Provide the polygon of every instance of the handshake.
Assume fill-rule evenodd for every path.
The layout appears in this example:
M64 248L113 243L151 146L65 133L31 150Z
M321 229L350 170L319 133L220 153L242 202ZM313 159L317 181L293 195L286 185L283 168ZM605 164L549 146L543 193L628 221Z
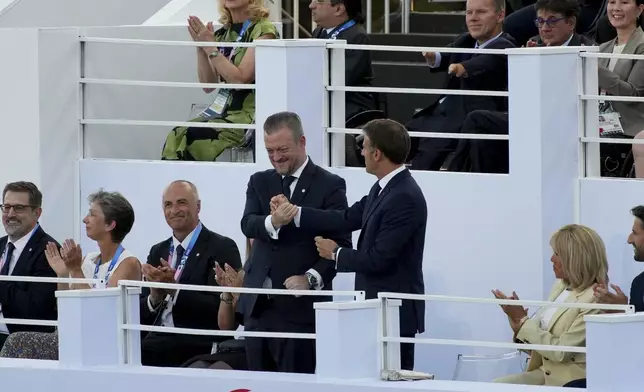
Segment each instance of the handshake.
M288 199L282 194L280 194L271 198L270 205L271 218L271 222L273 226L276 230L283 226L287 225L294 219L298 212L298 207L290 203Z

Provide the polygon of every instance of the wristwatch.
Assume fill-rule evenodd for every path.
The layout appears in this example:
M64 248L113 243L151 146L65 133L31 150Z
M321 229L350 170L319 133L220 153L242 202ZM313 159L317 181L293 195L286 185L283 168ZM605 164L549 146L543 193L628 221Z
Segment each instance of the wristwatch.
M312 274L308 272L306 272L305 275L307 278L311 289L313 289L317 287L319 282L318 283L318 279Z
M210 59L216 57L220 54L219 50L215 50L209 54L208 57Z

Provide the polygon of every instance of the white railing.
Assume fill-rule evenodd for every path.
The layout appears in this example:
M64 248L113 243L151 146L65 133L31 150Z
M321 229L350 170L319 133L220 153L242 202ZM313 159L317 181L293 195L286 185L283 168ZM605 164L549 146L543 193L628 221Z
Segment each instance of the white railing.
M316 333L259 332L251 331L219 330L211 330L184 328L156 326L137 324L131 324L127 316L127 289L131 287L169 289L180 291L191 291L215 293L263 294L272 295L305 296L328 297L352 297L357 301L365 301L365 291L317 290L258 289L253 288L192 285L172 283L164 283L140 281L121 280L118 284L120 288L122 309L119 313L124 315L120 326L124 348L121 352L125 354L123 359L127 364L128 352L132 349L141 349L132 347L127 332L131 330L154 332L208 336L247 337L281 338L300 339L316 339Z
M345 50L357 50L418 53L419 57L424 52L459 53L508 55L504 49L481 49L422 47L378 45L358 45L350 44L330 43L326 45L330 52L330 84L324 87L329 93L329 102L324 106L331 111L325 118L330 118L330 124L327 128L327 133L331 135L330 150L331 148L330 161L332 167L344 166L346 152L344 134L361 134L361 129L349 129L345 127L345 92L360 92L406 94L472 96L509 97L508 91L438 89L385 87L365 87L345 86ZM509 140L509 135L495 134L473 134L430 132L410 132L410 137L483 140Z
M598 105L599 101L618 102L639 102L644 103L644 97L636 96L624 96L600 95L597 80L597 59L604 58L623 60L635 60L640 61L644 60L644 55L603 53L597 52L584 52L580 54L582 62L581 76L584 81L583 85L585 90L580 92L581 108L580 116L585 120L580 123L579 135L580 145L580 177L601 177L600 156L600 144L627 144L631 145L644 144L644 140L603 137L599 135L599 116Z
M42 277L32 276L1 275L0 276L0 282L38 283L61 284L86 284L90 285L95 284L103 284L105 283L104 279L89 279L67 278ZM46 326L55 327L59 326L57 320L26 319L8 318L0 317L0 323L15 325Z
M387 343L412 343L436 345L465 346L472 347L501 348L521 350L562 351L568 352L586 353L586 347L511 343L507 342L477 341L433 338L405 338L389 336L387 328L388 312L387 299L445 302L488 304L501 305L511 305L584 309L610 310L623 311L627 314L635 314L634 305L620 305L589 303L564 303L544 301L482 298L459 297L451 296L395 293L387 292L380 292L377 297L381 300L381 316L379 322L382 333L379 338L379 342L382 346L382 351L381 363L382 369L387 370L388 359L387 354Z

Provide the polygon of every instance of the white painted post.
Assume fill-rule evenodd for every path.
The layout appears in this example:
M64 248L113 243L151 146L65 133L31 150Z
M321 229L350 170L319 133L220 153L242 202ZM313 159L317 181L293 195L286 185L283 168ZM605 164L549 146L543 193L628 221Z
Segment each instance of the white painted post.
M316 375L321 378L347 379L362 378L377 378L380 377L382 344L378 342L381 335L380 320L381 313L380 300L373 300L346 302L325 302L315 303L316 315ZM389 304L388 312L389 316L388 325L390 335L396 336L399 328L398 308L401 304L399 300L391 300ZM393 350L387 352L390 359L388 366L398 370L400 366L400 352L394 348L399 344L388 343L388 346L394 346Z
M324 115L324 107L326 64L326 40L256 40L256 63L263 65L256 68L256 163L262 168L270 168L271 164L265 151L263 136L263 124L268 116L281 111L293 111L301 117L307 142L307 151L313 162L321 165L327 160L328 152L327 148L328 144L324 127L326 123Z
M516 196L525 203L526 220L534 223L523 228L525 237L532 241L529 254L522 256L525 263L542 265L542 299L548 294L555 279L549 259L552 253L549 243L553 233L563 226L574 222L577 199L577 185L579 174L579 136L580 118L581 64L579 53L585 49L571 47L514 48L508 51L509 81L509 169Z
M585 316L586 328L587 362L586 366L587 378L587 391L592 392L609 392L619 390L619 392L640 392L644 383L644 374L641 370L641 365L644 360L644 332L644 313L629 314L595 315Z
M58 307L59 360L61 364L68 366L90 366L119 365L125 362L122 345L124 341L120 326L123 316L127 311L129 323L139 324L139 301L140 289L129 289L127 297L128 309L123 309L123 303L119 287L107 289L97 289L57 291ZM140 365L140 334L137 330L132 333L128 333L128 344L130 348L127 357L129 363Z
M343 91L333 91L329 94L330 100L330 113L331 127L338 128L345 128L346 122L346 93ZM345 49L331 49L330 52L329 64L330 82L332 86L345 86L345 76L346 72L345 61ZM345 145L346 135L341 133L332 133L330 139L330 166L335 167L340 167L345 166L346 150ZM346 44L347 40L337 40L331 42L339 44Z

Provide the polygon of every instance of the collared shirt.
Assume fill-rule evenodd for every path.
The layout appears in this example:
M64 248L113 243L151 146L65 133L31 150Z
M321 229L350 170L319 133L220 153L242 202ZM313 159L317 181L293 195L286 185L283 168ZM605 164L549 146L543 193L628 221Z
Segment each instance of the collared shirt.
M570 43L574 35L574 32L567 40L567 41L562 44L562 46L569 46Z
M503 31L496 36L490 39L479 45L479 44L480 43L476 42L475 49L483 49L491 43L500 37L503 33ZM440 52L436 52L436 54L434 64L429 65L432 68L436 68L440 66L442 57Z
M291 183L289 187L291 195L293 195L300 177L301 177L303 171L310 161L308 155L304 163L290 176L295 177L295 180ZM269 237L278 241L281 228L275 229L271 220L271 215L268 215L265 220L265 227ZM324 287L324 283L320 274L314 269L310 269L306 272L314 276L319 284L313 289L319 290ZM267 277L263 284L263 288L272 288L272 281ZM299 212L294 219L295 226L299 228ZM282 179L284 179L285 175L282 175Z
M8 239L5 248L11 242L15 247L10 260L4 260L5 263L9 262L9 271L8 275L12 275L12 273L19 259L27 244L33 235L35 231L37 226L34 226L31 231L19 239L15 241L11 241ZM0 333L9 334L9 331L7 325L3 323L0 323ZM3 317L1 309L0 311L0 317Z
M173 298L168 298L168 296L164 299L169 301L168 302L161 316L161 326L174 327L172 312L173 307L179 294L179 290L177 290ZM190 234L189 233L183 241L180 241L173 235L172 239L175 251L175 254L173 255L172 266L175 270L177 268L180 262L176 256L176 250L180 244L183 247L184 251L187 250L191 240L195 233L197 226ZM150 312L155 312L154 306L152 306L150 294L148 297L147 302Z

